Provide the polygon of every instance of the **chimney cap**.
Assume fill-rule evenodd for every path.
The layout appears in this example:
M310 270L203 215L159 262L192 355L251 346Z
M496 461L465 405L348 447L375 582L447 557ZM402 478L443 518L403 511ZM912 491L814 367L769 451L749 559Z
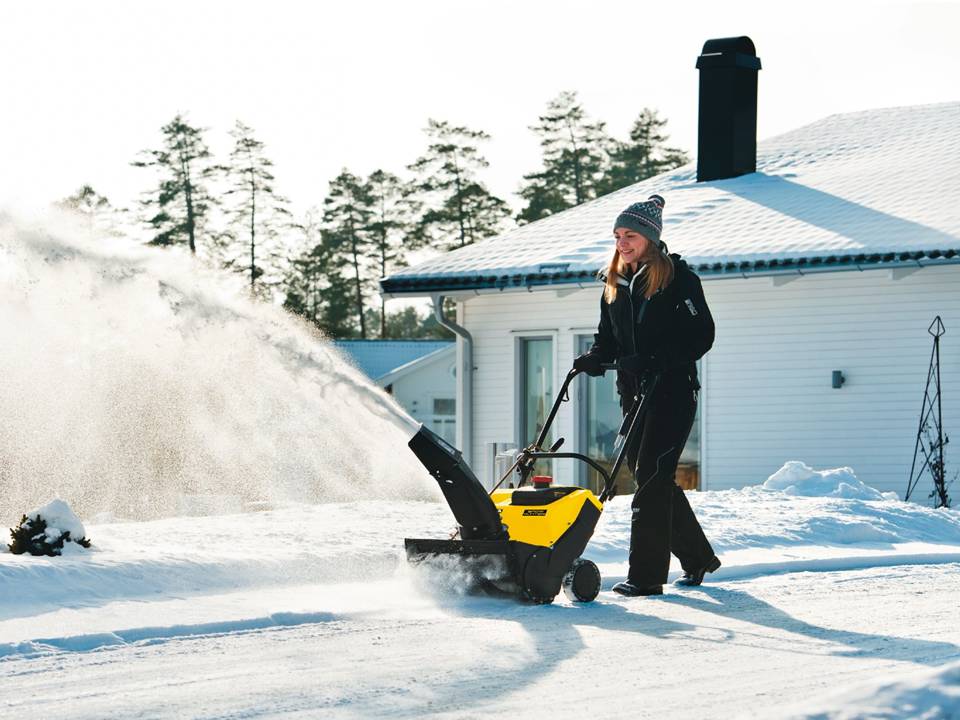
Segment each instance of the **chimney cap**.
M756 51L755 46L752 41L748 36L740 36L727 38L709 39L704 44L701 54L705 55L710 54L730 52L737 52L756 56Z
M761 69L761 61L756 55L756 49L751 39L745 35L737 37L721 38L707 40L704 44L696 65L697 69L725 67L740 67L757 70Z

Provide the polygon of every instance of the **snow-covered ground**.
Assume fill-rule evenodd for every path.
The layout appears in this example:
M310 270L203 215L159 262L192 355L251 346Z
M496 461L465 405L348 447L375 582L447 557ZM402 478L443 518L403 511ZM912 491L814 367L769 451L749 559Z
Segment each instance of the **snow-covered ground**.
M402 558L403 537L442 536L453 524L445 504L420 501L367 501L283 508L248 514L85 526L93 549L71 548L59 559L0 554L0 717L422 717L620 717L946 717L960 712L960 631L955 600L960 594L960 513L888 500L806 496L752 486L743 490L692 494L691 500L725 565L699 589L672 588L661 598L623 599L608 588L625 575L630 503L621 497L608 504L588 552L604 572L604 592L590 605L573 605L561 595L551 607L461 595L454 581L410 569Z

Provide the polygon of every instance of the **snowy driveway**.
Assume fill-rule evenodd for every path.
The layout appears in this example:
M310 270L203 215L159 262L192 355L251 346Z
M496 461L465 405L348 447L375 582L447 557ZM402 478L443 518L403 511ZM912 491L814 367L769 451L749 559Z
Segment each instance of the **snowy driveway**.
M0 554L0 716L7 717L408 717L782 717L826 711L857 718L882 696L876 717L919 716L897 706L922 679L921 707L960 708L956 666L960 661L960 624L956 619L956 598L960 596L960 522L955 511L940 514L901 503L779 498L740 492L697 494L694 501L726 564L711 584L695 589L669 589L662 598L624 599L605 590L594 604L574 606L561 597L553 606L527 606L507 601L459 596L452 588L438 587L397 561L397 537L441 530L450 523L444 507L428 503L357 503L248 515L88 527L98 551L45 561ZM605 589L624 574L626 503L617 500L607 511L589 553L603 566ZM845 524L859 529L860 539L843 546L827 530ZM878 696L873 687L897 681L907 687Z

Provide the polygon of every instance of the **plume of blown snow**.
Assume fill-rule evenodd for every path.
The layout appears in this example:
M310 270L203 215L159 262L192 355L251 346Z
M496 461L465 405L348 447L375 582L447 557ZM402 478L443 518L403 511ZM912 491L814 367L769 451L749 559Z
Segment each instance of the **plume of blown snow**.
M436 486L405 445L417 428L396 402L345 361L325 338L279 308L248 300L239 282L199 264L185 252L148 248L115 239L94 240L53 218L29 224L0 213L0 405L5 409L0 437L0 521L11 521L52 496L62 497L84 518L99 513L133 519L202 512L223 512L295 502L437 497Z

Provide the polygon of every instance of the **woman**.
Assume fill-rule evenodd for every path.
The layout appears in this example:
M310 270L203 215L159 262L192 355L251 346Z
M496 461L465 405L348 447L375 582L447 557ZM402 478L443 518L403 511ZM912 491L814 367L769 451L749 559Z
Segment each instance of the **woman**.
M617 217L613 230L617 245L608 269L599 275L605 283L598 328L592 348L574 361L574 367L592 376L603 374L602 363L618 363L617 386L624 414L634 405L642 384L655 375L660 376L642 416L640 431L627 449L627 459L638 486L633 500L628 579L612 587L615 592L629 596L660 595L667 579L671 552L679 558L684 572L677 585L700 585L705 574L721 566L695 517L683 490L675 483L675 472L695 416L699 386L695 362L711 348L714 337L714 324L698 278L678 254L670 255L661 239L663 198L654 194L646 201L632 204Z

